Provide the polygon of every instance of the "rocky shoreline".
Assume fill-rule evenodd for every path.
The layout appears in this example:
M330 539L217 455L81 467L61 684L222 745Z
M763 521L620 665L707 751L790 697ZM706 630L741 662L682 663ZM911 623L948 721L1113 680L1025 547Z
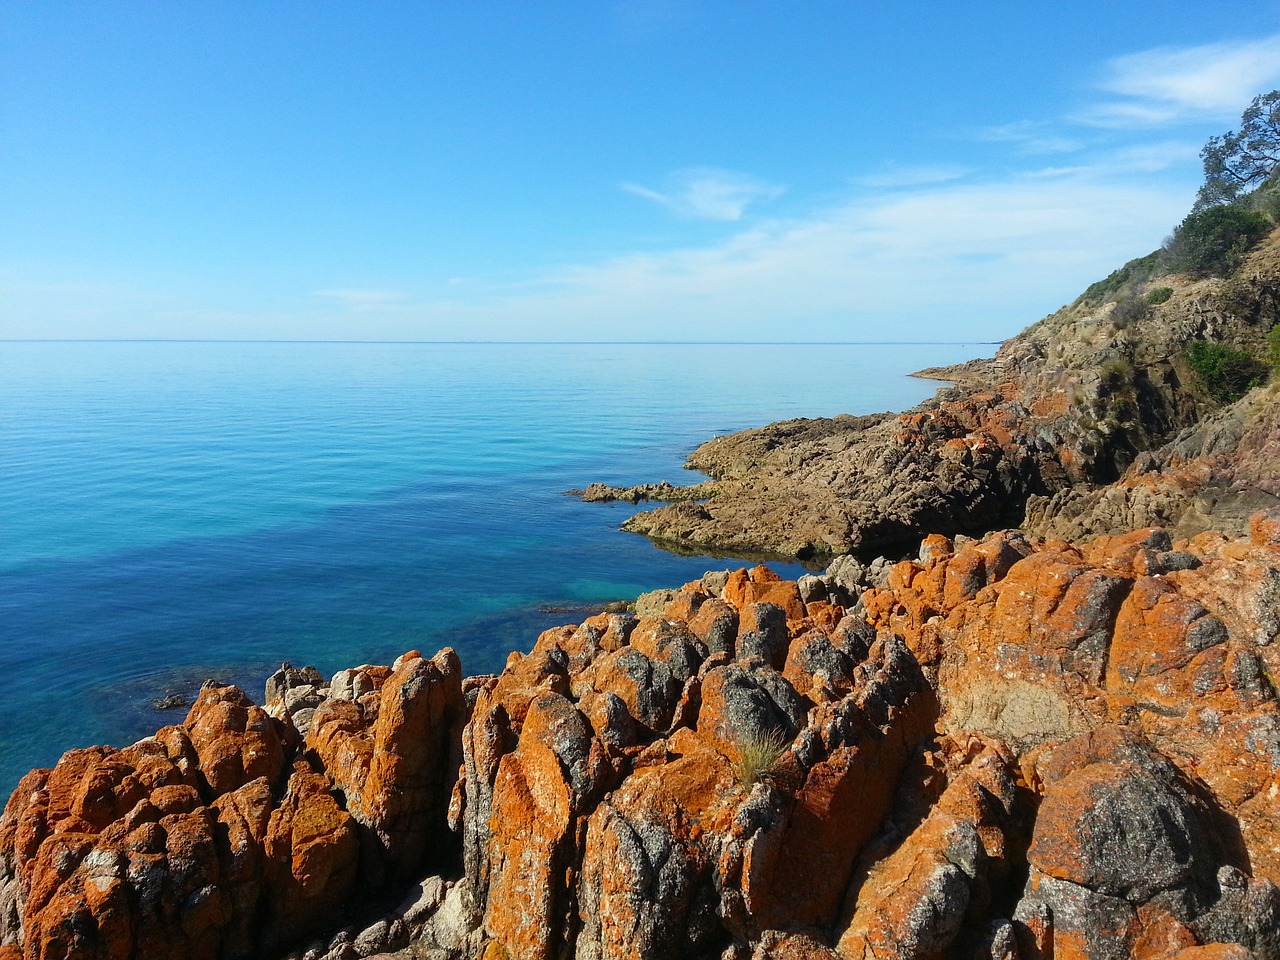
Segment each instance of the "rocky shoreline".
M1224 403L1189 367L1187 343L1200 340L1259 349L1280 315L1280 231L1226 279L1159 278L1159 299L1111 279L1003 345L994 358L920 372L949 382L933 399L903 414L787 421L708 441L688 461L712 479L696 485L587 486L585 500L666 501L625 525L675 549L831 560L824 573L785 582L764 566L721 572L602 611L563 611L578 622L546 631L498 675L465 677L452 649L323 675L285 664L268 682L262 707L236 687L207 682L184 719L126 748L82 748L23 778L0 816L0 960L82 958L548 960L873 960L1228 960L1280 958L1280 383ZM910 542L910 560L866 557Z
M623 526L663 546L806 560L854 552L865 555L916 543L929 533L971 534L1004 526L1027 526L1032 532L1086 535L1159 524L1187 533L1214 527L1240 534L1251 510L1280 505L1280 481L1273 466L1280 443L1274 391L1255 391L1226 409L1200 385L1186 355L1192 341L1230 344L1261 355L1267 333L1280 317L1280 232L1273 232L1230 277L1193 280L1181 275L1156 276L1146 285L1169 293L1157 304L1140 298L1145 286L1118 285L1070 304L1001 345L995 357L917 373L948 382L934 398L904 413L780 422L712 439L692 452L686 465L711 479L688 487L662 483L617 489L593 482L585 499L658 500L667 504L632 516Z
M1247 537L1203 533L1182 542L1155 528L1074 545L1007 530L979 540L927 537L914 560L866 565L845 556L824 574L785 582L764 567L722 572L541 635L529 654L513 653L501 675L464 678L453 651L342 671L330 679L286 665L268 682L264 709L236 688L207 685L183 722L129 747L75 750L21 781L0 822L0 958L74 957L509 958L1050 958L1223 958L1280 956L1280 699L1280 512L1254 514Z

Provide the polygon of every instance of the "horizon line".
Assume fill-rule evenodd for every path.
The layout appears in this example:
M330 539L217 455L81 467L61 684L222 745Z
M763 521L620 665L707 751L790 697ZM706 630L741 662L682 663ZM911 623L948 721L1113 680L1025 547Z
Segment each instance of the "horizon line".
M398 345L754 345L781 346L878 345L979 345L1001 344L1003 340L990 341L974 340L946 341L935 340L915 341L890 340L886 341L739 341L717 340L631 340L419 340L227 338L0 338L0 343L250 343L293 344L375 344Z

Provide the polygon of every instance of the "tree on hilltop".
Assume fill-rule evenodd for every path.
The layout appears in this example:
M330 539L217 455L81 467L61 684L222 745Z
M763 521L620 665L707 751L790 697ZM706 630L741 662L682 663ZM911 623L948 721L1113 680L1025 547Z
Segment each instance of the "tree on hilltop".
M1239 130L1210 139L1201 152L1205 175L1205 181L1199 192L1195 206L1197 210L1216 205L1238 201L1243 192L1272 178L1280 165L1280 89L1255 97L1243 114Z
M1196 278L1212 276L1227 277L1242 264L1247 254L1272 230L1272 223L1265 214L1234 204L1220 204L1193 211L1177 227L1164 245L1164 264L1167 269Z

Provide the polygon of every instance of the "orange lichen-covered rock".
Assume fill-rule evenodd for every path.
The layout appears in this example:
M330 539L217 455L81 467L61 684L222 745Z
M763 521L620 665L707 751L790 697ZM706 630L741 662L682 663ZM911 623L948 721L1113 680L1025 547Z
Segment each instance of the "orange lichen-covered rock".
M1230 818L1208 801L1199 787L1141 736L1113 727L1105 727L1047 751L1033 761L1045 788L1028 857L1031 870L1026 893L1014 917L1027 917L1047 912L1054 922L1041 933L1037 948L1042 955L1093 957L1160 955L1195 943L1226 939L1248 942L1278 934L1274 924L1280 905L1280 895L1270 883L1253 884L1244 877L1248 856Z
M211 806L216 820L215 826L220 868L220 886L226 898L229 916L223 932L224 952L235 957L252 955L260 938L258 915L267 883L265 843L274 803L268 780L260 778L218 798Z
M768 602L752 602L739 610L739 631L735 646L737 660L745 661L761 661L776 669L781 669L785 662L790 640L787 611L781 606Z
M666 662L648 657L634 647L628 645L601 657L593 663L590 671L584 674L582 686L577 690L579 697L587 690L614 693L622 700L634 722L654 735L662 733L670 726L679 702L682 685Z
M1271 907L1270 881L1280 879L1280 838L1274 814L1280 790L1280 711L1273 682L1280 617L1280 555L1260 518L1247 542L1207 534L1176 545L1161 530L1143 530L1075 547L1000 536L898 567L883 587L862 597L870 622L903 631L908 646L936 664L943 728L959 735L974 730L1003 739L1023 753L1117 722L1144 741L1167 766L1206 788L1201 809L1214 825L1206 829L1236 838L1236 857L1204 860L1223 868L1251 870L1234 912L1259 918ZM1048 870L1033 873L1019 928L1042 948L1073 956L1102 956L1088 942L1112 944L1106 950L1169 952L1189 935L1197 942L1255 942L1260 935L1221 919L1232 911L1213 901L1219 881L1200 874L1185 888L1198 890L1201 902L1175 910L1151 901L1132 902L1072 874ZM1122 762L1078 774L1072 796L1112 797L1103 806L1130 802L1107 792L1122 781L1136 790L1145 780ZM1037 855L1047 858L1057 836L1064 850L1079 852L1081 843L1047 800L1037 826ZM1120 863L1134 889L1141 889L1140 855ZM1151 796L1134 807L1163 809ZM1093 918L1068 929L1067 916ZM1201 830L1181 824L1172 836Z
M915 558L871 575L784 581L763 567L722 574L651 596L643 616L613 612L543 632L528 653L513 653L501 675L464 681L452 651L344 672L329 686L308 669L307 742L300 744L288 710L265 722L238 690L205 690L187 722L123 750L73 750L55 768L25 777L0 818L0 940L37 957L267 956L320 936L312 956L343 960L401 950L458 957L710 957L1039 959L1280 955L1280 710L1274 677L1280 674L1280 548L1265 518L1246 540L1208 534L1175 544L1158 528L1076 546L1004 532L979 541L930 538ZM458 881L437 877L367 929L333 930L373 890L390 897L435 857ZM983 412L958 408L912 429L950 429ZM950 448L958 458L982 453L963 433ZM856 597L853 584L880 584Z
M162 744L145 740L123 751L100 748L70 752L55 769L27 777L7 806L4 822L15 830L0 829L0 858L14 867L23 902L21 923L28 956L139 957L187 956L216 958L220 947L220 932L228 918L212 815L175 767L167 777L150 761L165 756ZM115 817L111 814L128 801L130 807ZM12 857L20 849L28 852L24 858ZM148 794L147 781L158 785Z
M490 882L485 924L487 931L516 956L547 957L565 935L570 906L566 895L573 885L565 881L578 871L575 842L579 818L613 781L615 772L608 759L606 745L592 737L589 724L566 698L550 692L530 704L516 750L502 758L494 785L490 821Z
M1225 667L1228 635L1225 626L1199 603L1180 594L1175 586L1163 579L1144 576L1137 579L1117 616L1107 663L1106 686L1109 691L1126 694L1155 709L1182 709L1195 699L1226 689Z
M629 635L629 646L653 661L659 661L665 664L676 681L682 684L695 673L707 654L706 647L684 622L669 619L640 617Z
M21 943L26 957L244 957L274 952L337 923L347 912L362 864L355 822L330 791L328 778L299 761L286 785L282 765L299 744L290 724L269 717L236 688L206 685L184 724L120 750L103 747L68 752L51 770L33 771L13 794L0 821L0 940ZM427 769L401 766L407 740L419 751L424 725L415 719L407 682L387 688L380 715L386 734L374 747L381 755L363 784L400 800L431 781L449 786L448 757ZM422 817L443 828L444 798ZM397 824L395 803L383 808L383 822ZM427 826L417 823L403 828L409 836ZM365 888L379 880L366 867ZM457 732L444 731L438 740L451 743ZM360 703L343 701L346 707L360 711Z
M760 664L749 666L738 663L713 665L701 679L701 706L696 727L704 741L735 762L750 745L775 734L781 741L788 741L796 735L803 724L809 704L780 673L770 667Z
M325 777L312 771L306 764L299 761L289 779L285 795L271 815L264 841L268 897L269 928L274 942L287 944L326 924L332 917L342 914L356 888L359 849L355 821L338 804Z
M973 887L985 877L986 858L974 824L940 810L929 817L895 853L877 865L863 886L854 915L839 941L836 952L850 960L906 960L940 954L960 933L970 906Z
M257 777L265 777L275 785L284 770L284 754L278 722L257 706L239 688L205 685L187 717L184 728L199 759L200 770L210 792L210 798L234 790Z
M639 770L594 811L588 823L577 896L581 927L577 937L578 955L649 958L701 955L721 937L716 910L716 873L719 848L735 831L735 816L744 797L728 761L718 753L706 750L689 754L667 763Z
M664 618L686 623L693 618L699 608L708 598L699 581L683 586L668 604L664 613Z
M866 661L858 667L853 690L840 701L815 707L794 748L802 773L768 861L756 870L759 880L753 889L754 912L762 926L830 926L848 887L858 853L887 817L898 781L915 748L932 732L938 706L919 667L903 644L892 637L884 637L873 646Z
M841 960L840 955L810 934L800 933L787 933L769 930L762 934L752 955L752 960Z
M714 598L703 603L688 624L690 631L707 645L709 654L723 653L733 657L735 652L739 623L737 609L726 601Z
M724 599L740 610L752 603L771 603L783 609L787 619L799 620L806 614L797 584L793 581L786 581L767 567L762 565L750 570L739 570L731 573L724 591Z
M381 684L372 723L359 703L332 699L321 705L313 716L306 744L316 753L336 788L344 795L348 812L360 823L369 828L381 848L386 868L396 879L405 880L421 868L433 849L442 846L445 812L461 752L452 745L463 710L461 665L452 649L446 648L429 661L417 655L402 657L397 668Z

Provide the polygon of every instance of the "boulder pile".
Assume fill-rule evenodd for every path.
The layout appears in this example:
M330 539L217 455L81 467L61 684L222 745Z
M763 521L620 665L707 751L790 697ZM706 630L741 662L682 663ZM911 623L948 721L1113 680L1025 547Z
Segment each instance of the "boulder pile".
M646 613L604 613L542 634L528 653L513 653L501 675L465 679L453 651L341 672L331 679L286 666L270 680L265 710L234 687L206 687L184 721L130 747L78 749L22 779L0 823L0 958L308 957L557 958L786 958L792 960L1159 958L1194 960L1280 956L1280 515L1260 513L1244 538L1207 532L1178 543L1158 527L1075 545L1009 531L974 540L928 537L916 559L865 568L846 558L822 576L786 582L764 567L709 575L639 606Z

